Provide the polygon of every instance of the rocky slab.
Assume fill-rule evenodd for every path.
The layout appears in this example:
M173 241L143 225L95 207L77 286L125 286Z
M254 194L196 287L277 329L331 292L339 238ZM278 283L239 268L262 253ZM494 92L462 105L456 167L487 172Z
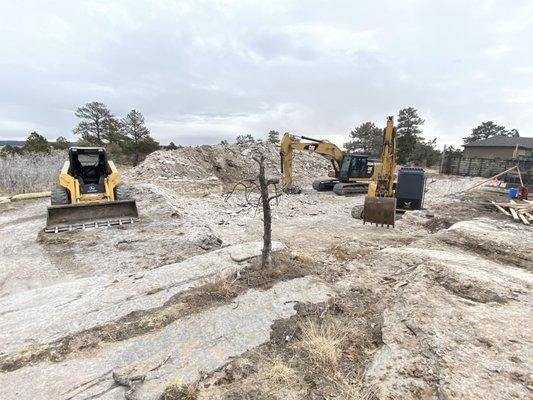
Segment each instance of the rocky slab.
M239 259L247 259L261 254L262 243L255 242L232 246L190 258L184 261L133 275L110 276L106 275L78 279L41 288L17 293L0 299L0 349L2 355L23 350L32 345L49 343L81 331L114 321L135 311L146 310L161 306L174 295L206 283L216 278L233 273L243 266L234 260L233 254L239 254ZM276 241L273 245L273 251L281 250L284 246Z
M437 237L446 235L448 248L432 249L427 246L441 247L438 242L425 241L426 248L421 248L420 243L400 249L387 249L382 252L383 256L395 270L390 276L399 282L396 286L398 292L390 301L383 314L382 337L384 344L376 354L366 374L367 385L373 387L380 398L424 399L504 399L531 398L533 387L533 342L530 334L533 330L533 274L526 269L513 265L506 265L485 257L483 252L475 253L477 247L471 247L471 242L479 245L484 241L498 241L500 246L506 246L513 251L527 246L528 238L522 238L523 231L489 225L484 221L470 221L457 224ZM462 236L452 239L459 230Z
M169 385L190 383L198 378L200 371L208 372L220 367L235 357L269 340L272 323L278 319L287 318L296 313L294 306L298 301L316 303L326 301L330 295L330 289L324 284L308 277L277 283L273 288L265 291L251 290L235 299L233 303L204 311L176 321L157 332L106 345L93 354L82 355L77 358L57 363L42 363L0 375L0 398L5 400L18 399L123 399L128 388L117 385L113 378L113 372L124 379L143 376L144 380L136 384L135 390L129 393L130 397L139 400L157 399Z

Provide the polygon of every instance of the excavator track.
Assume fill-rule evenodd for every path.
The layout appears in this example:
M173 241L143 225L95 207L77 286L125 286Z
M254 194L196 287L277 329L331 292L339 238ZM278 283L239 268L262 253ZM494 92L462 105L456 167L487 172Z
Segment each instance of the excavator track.
M342 196L361 194L367 193L368 189L368 183L343 183L341 182L334 185L333 190L335 194Z
M313 189L317 191L331 191L338 182L337 180L329 179L325 179L323 180L315 180L313 183Z

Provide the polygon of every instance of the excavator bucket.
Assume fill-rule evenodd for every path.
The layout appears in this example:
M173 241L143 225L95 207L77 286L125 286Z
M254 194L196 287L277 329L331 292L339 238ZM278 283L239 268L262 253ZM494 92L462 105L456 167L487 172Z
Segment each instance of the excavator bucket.
M48 207L47 224L44 232L54 233L79 229L91 228L126 224L131 224L139 220L136 204L135 200L124 200L120 201L91 202L63 205L53 205Z
M363 218L363 223L370 222L381 226L385 225L395 227L396 198L392 197L376 197L366 196L364 201Z

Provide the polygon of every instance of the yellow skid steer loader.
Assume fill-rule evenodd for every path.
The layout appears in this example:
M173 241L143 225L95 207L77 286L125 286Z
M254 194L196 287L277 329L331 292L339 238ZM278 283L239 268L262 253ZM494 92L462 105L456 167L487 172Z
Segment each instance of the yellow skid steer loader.
M59 184L51 194L51 204L48 208L47 224L44 232L55 233L69 230L128 224L138 221L138 213L135 201L129 198L124 186L120 184L120 174L112 161L108 160L105 149L100 147L70 147L69 152L69 160L65 162L59 176Z

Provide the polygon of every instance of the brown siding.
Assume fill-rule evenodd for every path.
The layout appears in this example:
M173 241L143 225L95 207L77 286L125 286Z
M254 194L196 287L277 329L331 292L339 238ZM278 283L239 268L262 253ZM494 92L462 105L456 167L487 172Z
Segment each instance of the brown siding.
M480 176L488 178L504 171L514 166L518 165L520 169L524 183L530 186L533 186L533 159L506 159L484 158L467 158L459 156L449 156L444 159L442 173L455 175L470 176ZM511 171L502 177L505 182L517 184L520 180L516 171Z
M516 148L504 147L466 147L464 151L464 157L469 158L495 158L508 159L512 158ZM525 149L519 147L517 154L519 156L524 156L527 154Z

